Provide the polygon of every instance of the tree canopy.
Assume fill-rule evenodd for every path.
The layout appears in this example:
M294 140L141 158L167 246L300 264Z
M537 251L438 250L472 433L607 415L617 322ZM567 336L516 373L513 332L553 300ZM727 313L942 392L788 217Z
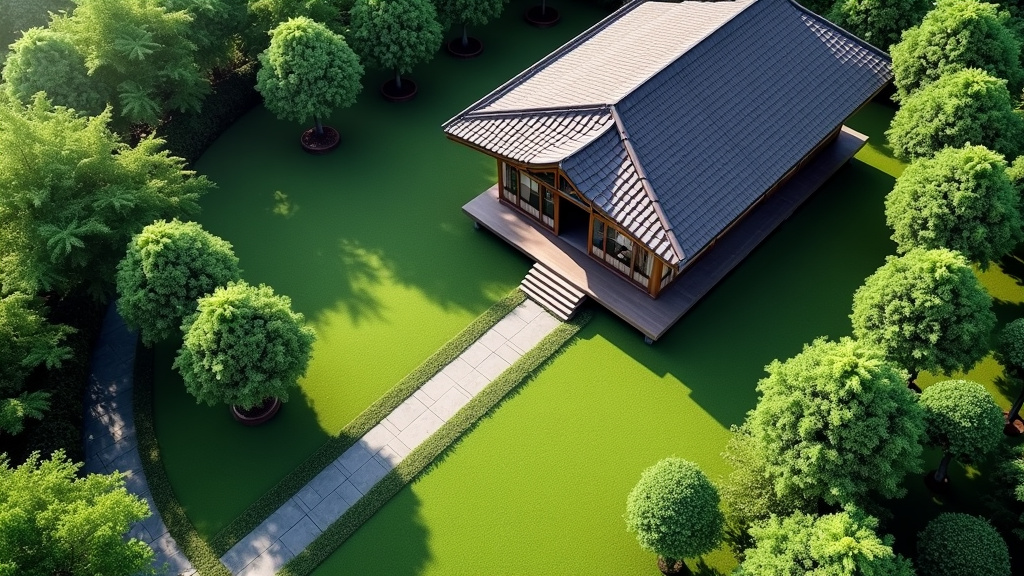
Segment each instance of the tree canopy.
M325 26L306 17L291 18L272 30L270 46L259 57L261 67L257 75L257 90L263 95L267 108L280 118L300 122L320 119L330 115L333 109L353 105L360 91L363 68L356 55L341 36L332 32Z
M988 351L988 339L996 321L991 308L991 298L975 276L965 258L958 253L945 249L928 250L915 248L898 257L888 257L885 264L872 274L854 294L851 318L855 337L879 347L888 359L912 373L925 370L947 373L970 370Z
M504 7L506 0L435 0L439 19L442 24L446 25L481 26L500 16Z
M209 83L196 61L196 46L189 40L192 18L188 12L168 9L164 2L153 0L75 0L76 6L72 14L55 16L50 23L51 30L68 36L83 56L90 74L105 86L115 108L115 116L119 121L155 125L168 110L187 110L198 111L203 97L209 90Z
M1021 47L1019 39L1006 26L1007 15L996 5L975 0L938 0L932 10L925 15L920 25L909 29L891 51L897 100L905 100L910 94L948 74L966 69L979 69L1007 82L1009 91L1016 95L1024 85L1024 74L1019 59Z
M894 231L893 237L901 254L913 248L947 248L960 252L983 269L1010 251L1024 239L1020 209L1020 197L1008 175L1006 163L1002 157L982 146L969 146L962 148L948 148L938 151L933 157L916 159L907 167L886 199L885 208L888 224Z
M432 59L443 39L441 26L438 22L436 8L431 0L357 0L350 11L352 46L358 53L362 63L368 66L395 71L396 81L400 80L400 75L409 73L415 65L427 62Z
M289 389L306 371L315 337L313 330L303 325L303 316L292 311L290 299L285 296L276 295L270 287L263 285L256 287L240 281L216 289L213 293L199 298L196 312L186 318L183 323L184 341L173 365L181 374L186 387L199 401L209 404L226 403L250 409L261 405L265 399L273 397L286 401Z
M0 293L21 290L30 293L53 291L63 293L81 284L99 294L105 292L130 237L155 219L188 215L198 211L198 198L214 187L210 181L183 168L185 162L161 150L162 140L146 137L135 148L125 145L108 129L109 111L95 117L81 117L69 109L55 108L40 96L27 106L0 103L0 169Z
M947 74L907 96L894 116L886 135L896 157L905 160L930 156L945 147L957 148L980 143L1007 157L1013 158L1019 154L1024 138L1024 120L1016 113L1006 82L978 69L967 69Z
M715 487L695 463L679 458L666 458L645 470L627 498L626 522L628 530L635 533L642 548L653 552L666 559L670 566L679 559L696 557L711 551L719 544L722 535L723 517L719 509L719 496Z
M918 553L916 560L920 573L935 576L1011 576L1011 566L1009 552L1005 542L996 530L984 519L961 513L943 513L930 522L919 535L917 547Z
M107 98L98 82L89 76L84 57L78 50L69 35L44 28L33 28L26 31L23 36L11 46L11 53L4 64L3 77L8 93L25 104L31 103L35 94L41 91L46 92L48 99L55 105L69 107L88 115L97 115L105 108Z
M865 575L888 576L915 576L910 560L892 552L893 537L889 535L880 538L877 534L878 521L856 510L817 517L797 512L787 517L773 517L750 528L755 545L744 552L744 559L733 576L860 576Z
M995 352L995 359L1009 372L1024 376L1024 318L1019 318L1006 324L1000 332L1000 340Z
M901 34L906 30L919 25L931 6L930 0L838 0L828 14L829 19L875 46L888 52L890 46L900 41Z
M247 5L246 0L162 0L163 5L171 12L185 12L191 19L183 37L195 47L194 59L199 68L204 71L227 64L230 59L234 41L251 22L246 19Z
M941 448L946 454L959 461L969 463L983 457L997 447L1002 437L1001 432L1004 423L1002 411L984 386L976 382L963 380L950 380L931 385L922 392L919 401L924 409L928 444Z
M239 262L228 242L207 232L196 222L165 221L161 220L147 226L130 241L126 255L117 270L118 310L128 325L140 331L143 342L149 345L168 338L179 331L184 317L194 312L198 298L240 278Z
M924 432L923 415L914 395L906 386L906 376L900 369L886 361L879 349L845 337L838 342L817 339L800 353L784 362L774 361L766 367L768 376L759 382L757 388L761 396L756 407L748 415L744 425L752 450L756 450L764 464L763 472L780 500L802 502L805 509L815 509L819 500L831 505L864 504L873 497L893 498L905 493L902 483L905 474L920 470L920 440Z
M56 12L60 10L69 9L73 6L71 0L0 0L0 62L2 62L2 54L6 47L18 39L23 32L35 27L45 26L49 20L49 12Z
M80 478L76 474L81 465L68 461L62 451L56 451L50 460L41 461L35 453L22 465L12 469L4 456L0 456L0 574L24 576L51 576L57 574L69 576L132 576L138 574L153 574L153 551L144 543L134 538L124 539L131 524L150 515L148 504L125 490L123 477L119 472L111 475L93 474Z

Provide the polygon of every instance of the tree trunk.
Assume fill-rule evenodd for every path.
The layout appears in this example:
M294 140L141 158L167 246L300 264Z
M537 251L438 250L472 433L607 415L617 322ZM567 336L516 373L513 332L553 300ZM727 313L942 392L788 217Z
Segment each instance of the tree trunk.
M395 72L395 78L396 90L401 91L402 87L402 80L401 75L398 69L396 67Z
M908 379L908 388L919 394L921 391L920 387L917 385L916 381L919 375L920 371L918 370L912 370Z
M316 129L316 132L318 136L322 136L323 134L323 126L321 121L319 117L318 116L314 116L315 125Z
M1022 387L1021 391L1008 413L1006 420L1008 424L1012 424L1016 420L1020 418L1020 411L1024 402L1024 387Z
M468 46L468 38L467 27L465 23L463 26L462 38L461 41L464 48Z
M542 8L541 12L543 16L544 15L546 14L546 0L542 0L541 8Z
M934 474L933 478L937 484L941 485L947 479L949 464L952 458L952 454L945 453L939 465Z

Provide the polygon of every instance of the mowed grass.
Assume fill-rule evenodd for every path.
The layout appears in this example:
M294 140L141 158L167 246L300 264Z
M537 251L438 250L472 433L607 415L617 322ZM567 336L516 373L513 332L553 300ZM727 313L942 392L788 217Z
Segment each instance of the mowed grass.
M388 73L368 72L358 104L325 120L343 135L340 149L319 158L302 153L297 140L306 126L277 120L263 108L255 109L224 134L197 163L197 170L218 184L218 189L203 200L200 224L233 244L248 283L265 283L292 299L293 307L304 314L318 335L308 373L274 422L258 429L246 429L231 420L226 406L197 406L170 365L178 343L163 344L157 351L155 422L163 460L176 495L202 536L212 536L371 403L521 280L530 263L495 238L474 230L460 207L496 181L495 161L445 139L440 124L603 16L603 12L584 3L567 9L559 27L544 32L522 23L523 2L510 4L503 20L473 32L484 39L486 54L474 61L457 61L440 51L433 62L414 71L420 92L414 101L398 104L384 102L376 92Z
M871 103L850 124L875 140L779 229L659 342L646 347L638 333L603 311L560 356L483 421L446 458L404 490L346 542L314 574L383 573L402 575L521 574L540 575L577 574L658 575L654 555L641 551L623 521L626 496L646 467L671 454L696 461L712 478L721 479L729 470L721 455L729 438L729 425L738 424L757 401L755 387L769 361L791 357L817 336L836 338L850 334L849 315L853 291L896 249L884 220L883 201L903 166L888 155L883 134L893 110ZM907 479L911 494L895 506L909 521L888 526L912 547L914 526L943 505L930 498L918 477ZM993 291L1020 300L1020 283L997 265L982 276ZM736 561L724 547L705 557L707 574L730 572ZM981 485L973 480L979 473L957 466L953 477L975 501ZM936 454L929 452L926 464L932 465Z

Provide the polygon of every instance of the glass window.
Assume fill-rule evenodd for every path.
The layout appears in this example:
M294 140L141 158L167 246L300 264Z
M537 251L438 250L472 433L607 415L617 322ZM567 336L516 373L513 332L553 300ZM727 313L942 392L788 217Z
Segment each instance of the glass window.
M555 172L531 172L530 174L537 179L547 183L548 184L553 187L555 186Z
M633 253L633 242L627 237L615 230L609 227L607 233L604 259L611 265L625 274L630 275Z
M592 219L593 223L592 232L592 252L599 257L604 257L604 250L605 227L603 222L595 217Z
M554 193L548 188L544 186L542 196L542 210L541 210L544 222L550 227L554 227Z
M520 201L519 203L521 207L536 218L540 218L540 184L532 178L525 175L521 175L519 191Z
M518 170L514 167L503 163L504 169L504 188L503 192L505 199L511 202L515 202L518 188Z
M649 285L649 279L652 271L654 259L649 251L638 247L635 251L633 262L633 279L638 282L644 285Z
M581 197L568 180L566 177L559 177L559 191L564 195L584 206L588 205L586 201Z

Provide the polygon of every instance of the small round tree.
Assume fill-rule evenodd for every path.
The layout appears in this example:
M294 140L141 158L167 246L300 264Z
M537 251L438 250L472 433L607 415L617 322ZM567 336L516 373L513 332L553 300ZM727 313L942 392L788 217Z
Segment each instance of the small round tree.
M1002 412L989 393L980 383L963 380L951 380L934 384L925 389L920 396L919 401L925 412L927 444L943 449L944 455L938 467L930 476L930 480L939 486L948 481L948 467L952 458L967 464L983 457L998 446L1003 420Z
M711 551L720 543L724 518L719 508L719 496L715 487L696 464L680 458L666 458L645 470L627 498L626 522L628 530L635 533L641 547L658 555L663 572L689 572L682 559L696 557Z
M20 39L11 45L11 51L3 67L3 77L8 93L25 104L31 103L35 94L41 91L46 93L52 104L72 108L86 115L95 116L104 110L106 99L99 91L98 83L89 76L84 56L80 53L68 35L43 28L32 28L24 33Z
M245 410L270 409L268 399L288 400L288 390L306 371L315 337L312 329L303 325L303 316L292 311L289 297L276 295L269 286L254 287L241 281L216 289L213 293L199 299L197 311L185 319L183 324L184 340L173 365L182 375L186 388L200 401L208 404L227 403Z
M829 14L829 19L877 47L888 51L890 46L900 41L901 34L906 30L920 24L932 4L927 0L838 0Z
M943 513L930 522L918 536L917 554L917 565L920 573L932 576L1011 576L1010 556L1006 543L995 529L984 519L961 513Z
M350 11L351 25L351 40L363 63L370 66L394 71L394 80L386 83L382 88L382 94L392 99L402 99L408 95L415 94L416 85L407 79L404 85L402 75L409 73L415 65L431 60L443 38L435 7L430 0L357 0Z
M886 361L878 348L845 337L837 343L819 339L785 362L774 361L766 367L768 375L756 386L761 397L744 424L752 443L761 453L765 465L762 473L771 480L776 497L784 501L803 501L805 509L814 510L822 502L829 505L865 504L873 497L893 498L904 494L903 480L907 473L920 471L921 438L924 433L923 415L914 394L905 387L905 375L900 369Z
M887 358L911 373L909 381L912 385L919 372L925 370L947 373L968 370L988 353L988 337L995 324L995 317L991 309L991 298L975 276L965 258L958 253L945 249L913 249L899 257L888 257L885 264L872 274L854 294L851 318L855 337L880 347Z
M467 29L469 25L482 26L492 19L497 18L501 13L507 0L435 0L439 19L443 25L459 24L462 28L461 37L450 41L448 45L449 51L458 56L467 57L478 55L482 49L481 40L469 37Z
M198 298L240 278L239 262L229 243L211 234L194 222L181 222L175 219L169 222L161 220L147 226L131 240L124 258L118 266L116 281L119 297L118 310L129 326L140 331L143 343L150 345L169 337L180 328L183 318L195 311Z
M1024 120L1014 110L1013 101L1004 81L978 69L966 69L948 74L909 95L894 116L886 135L897 157L904 160L930 156L945 147L962 147L972 143L983 143L991 149L1009 158L1018 156L1024 141Z
M1008 323L1003 329L1000 335L1000 341L994 357L1003 365L1007 375L1019 384L1024 378L1024 317ZM1020 417L1020 410L1024 402L1024 386L1006 416L1006 425L1003 430L1009 435L1020 435L1024 430L1022 426L1024 422Z
M909 29L891 50L895 86L897 90L895 99L904 100L912 93L948 74L970 68L979 69L1008 82L1008 90L1016 95L1024 85L1024 73L1019 60L1020 42L1006 26L1006 16L997 5L973 0L939 0L917 27Z
M257 89L263 96L268 109L281 119L304 122L312 118L316 126L303 134L303 143L308 151L324 152L336 146L339 139L337 131L332 128L325 129L321 121L336 108L352 106L360 92L363 69L358 58L342 37L306 16L288 19L272 30L270 46L259 56L261 66L257 74Z
M750 528L750 532L755 544L744 552L744 559L733 576L791 576L797 574L833 574L852 575L873 574L889 576L914 576L913 566L910 561L892 551L893 538L890 534L880 538L877 533L878 520L854 510L816 517L798 512L788 517L773 517ZM813 565L814 571L807 571Z
M904 253L913 248L947 248L960 252L983 269L1011 250L1024 239L1020 209L1020 197L1006 171L1007 167L1002 157L982 146L971 146L963 148L945 148L932 157L915 160L907 167L886 199L885 210L888 224L894 231L892 238L897 244L897 252Z

